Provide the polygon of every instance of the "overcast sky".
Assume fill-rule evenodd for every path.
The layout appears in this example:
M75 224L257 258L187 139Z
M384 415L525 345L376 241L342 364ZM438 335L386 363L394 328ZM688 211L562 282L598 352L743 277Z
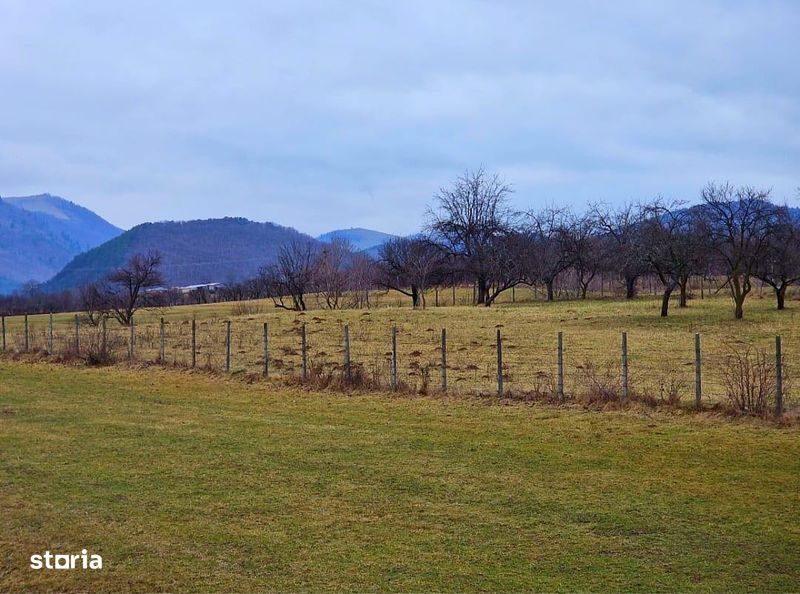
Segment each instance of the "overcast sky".
M662 196L693 201L709 179L771 187L775 198L797 204L800 175L800 1L531 2L405 1L358 2L80 1L0 0L0 196L50 192L83 204L123 228L150 220L240 216L285 224L313 234L340 227L361 226L404 234L416 230L435 191L465 169L482 165L503 175L515 188L514 200L519 209L549 204L583 207L590 201L618 202Z

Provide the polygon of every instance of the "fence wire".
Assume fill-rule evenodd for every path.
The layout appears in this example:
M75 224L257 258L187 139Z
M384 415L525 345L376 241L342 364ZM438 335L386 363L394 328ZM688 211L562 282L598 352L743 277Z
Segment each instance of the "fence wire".
M304 312L291 317L284 315L257 315L230 320L216 317L195 320L176 317L144 320L128 327L111 320L94 324L84 318L51 318L45 315L5 318L2 347L8 352L36 352L54 356L78 356L103 362L131 360L229 371L234 374L263 374L267 369L271 378L298 380L304 376L342 379L346 372L345 326L348 330L350 372L373 387L433 391L442 389L446 377L448 392L497 393L501 376L504 393L557 395L561 384L566 395L586 395L602 391L622 396L624 380L621 332L605 332L599 345L597 335L563 332L561 358L563 365L559 368L558 333L542 335L532 329L508 323L460 325L446 329L446 366L443 362L441 325L373 316L370 311L363 311L355 319ZM665 336L643 330L627 332L627 382L629 395L641 395L664 400L694 399L698 375L694 332ZM745 351L774 363L775 339L740 340L702 336L700 358L702 400L709 402L725 400L733 357ZM796 351L792 342L783 345L783 374L792 376L786 354ZM502 361L498 361L498 331L501 339Z

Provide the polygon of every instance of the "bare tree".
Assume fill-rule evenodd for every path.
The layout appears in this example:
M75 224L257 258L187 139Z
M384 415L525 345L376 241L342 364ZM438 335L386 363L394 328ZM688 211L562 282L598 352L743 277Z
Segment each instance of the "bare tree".
M328 309L338 309L343 296L348 287L349 277L349 268L353 251L348 241L340 238L336 238L318 250L314 267L314 285Z
M109 313L123 325L131 325L135 312L144 307L152 307L160 305L161 301L157 290L164 282L160 268L162 261L161 255L157 252L151 251L145 254L136 254L123 266L110 273L106 282L101 285L95 285L94 297L104 302L98 310Z
M424 238L396 238L385 243L380 249L379 267L381 272L381 282L387 289L394 290L410 297L414 308L421 306L425 309L425 290L442 274L445 261L445 252L428 239Z
M786 290L789 286L800 281L800 224L794 220L786 207L782 207L777 210L775 223L767 241L763 257L759 259L755 274L762 281L773 288L776 298L778 310L784 310Z
M777 208L769 201L770 191L747 186L736 188L727 183L720 185L709 183L702 191L703 206L700 210L700 221L704 235L709 239L710 245L726 277L726 282L734 302L736 319L743 319L743 304L752 287L751 280L767 247L769 237L776 224Z
M567 223L563 239L563 247L570 267L574 270L576 279L579 287L581 299L586 299L589 285L596 276L605 267L606 249L606 243L597 233L597 228L594 218L588 215L571 215Z
M348 284L350 292L350 307L358 308L371 307L370 296L370 291L378 286L378 280L379 275L377 263L365 254L357 252L352 255L351 263L348 273Z
M611 257L625 284L626 299L633 299L636 295L636 283L639 277L646 272L648 265L642 245L641 234L642 210L634 205L628 204L616 209L596 205L592 205L592 212L596 224L600 231L606 235L611 245Z
M685 291L689 278L703 269L705 253L701 235L697 229L697 222L691 211L681 207L680 203L666 204L660 198L651 204L643 206L644 218L641 231L643 242L645 257L663 285L661 316L667 318L671 294L677 288L681 288L681 302L685 304Z
M493 240L491 248L488 252L488 275L486 279L486 291L484 305L488 307L504 292L525 282L532 283L528 275L529 269L527 263L531 261L534 243L530 234L519 231L512 231L498 236Z
M548 302L554 300L554 287L557 277L571 265L567 248L568 211L562 209L548 208L538 212L528 212L529 223L527 229L531 242L531 251L526 273L530 283L539 282L544 283Z
M211 293L207 287L198 287L198 288L191 290L188 296L187 301L194 304L208 304L211 300Z
M493 284L493 292L506 285L492 280L499 257L505 246L504 237L513 232L518 215L508 206L507 201L512 189L497 175L489 175L481 168L474 172L466 172L449 187L441 188L435 197L436 209L429 209L427 229L436 240L441 242L456 262L463 263L465 273L476 281L477 289L477 304L490 305L494 298L490 298L490 283Z
M87 315L89 322L93 325L98 325L103 317L108 316L110 304L108 296L109 292L108 287L96 282L90 282L79 289L79 295L81 308Z
M260 275L267 294L272 300L276 307L298 311L303 311L307 309L305 298L308 293L312 291L317 262L317 248L311 241L294 240L280 247L276 263L272 265L262 268ZM291 299L291 305L286 303L285 299Z

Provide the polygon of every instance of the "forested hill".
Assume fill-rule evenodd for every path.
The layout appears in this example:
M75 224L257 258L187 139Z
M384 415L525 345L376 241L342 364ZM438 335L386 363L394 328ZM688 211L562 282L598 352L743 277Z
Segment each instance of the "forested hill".
M0 294L11 292L29 281L42 282L52 277L77 254L99 245L120 234L122 230L112 225L90 210L59 197L46 194L0 198Z
M135 227L110 241L74 258L64 269L43 286L45 291L55 291L79 287L85 283L103 278L113 269L122 265L134 254L156 250L163 256L162 267L166 286L179 286L216 282L228 283L253 277L263 265L273 262L281 245L294 239L315 240L293 229L269 223L260 223L241 218L225 218L180 222L146 223Z

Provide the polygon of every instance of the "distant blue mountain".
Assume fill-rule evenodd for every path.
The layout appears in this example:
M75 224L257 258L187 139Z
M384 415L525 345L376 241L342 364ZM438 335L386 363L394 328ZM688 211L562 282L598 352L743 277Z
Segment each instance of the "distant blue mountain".
M329 243L337 239L345 240L349 242L353 249L357 251L365 251L369 252L376 251L382 245L388 241L398 237L395 235L373 230L361 228L352 228L348 229L335 230L325 233L317 237L320 242Z
M62 198L47 193L35 196L9 197L0 198L0 293L9 293L29 282L42 282L53 276L76 255L119 235L122 231L89 210Z

